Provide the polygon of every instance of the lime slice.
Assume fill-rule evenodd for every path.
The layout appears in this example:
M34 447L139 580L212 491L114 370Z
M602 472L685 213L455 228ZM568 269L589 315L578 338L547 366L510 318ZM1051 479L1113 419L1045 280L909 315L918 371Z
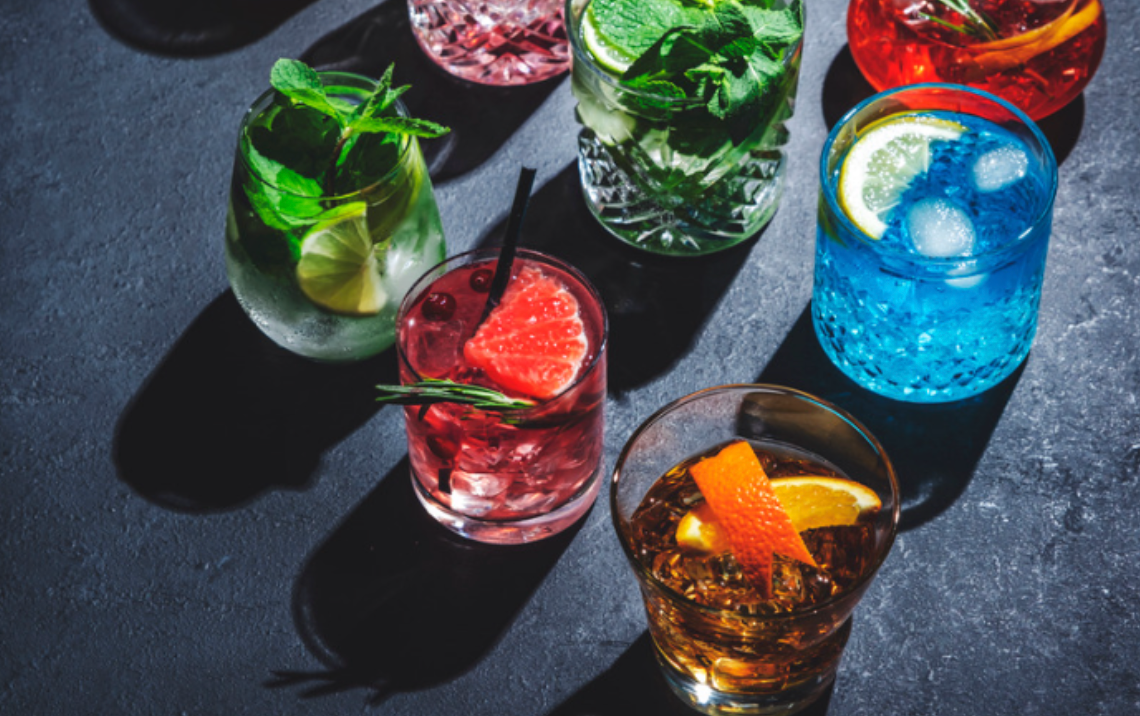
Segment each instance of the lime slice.
M302 239L296 274L300 287L307 297L316 304L333 312L355 316L377 314L386 302L386 295L381 285L377 259L367 221L365 203L358 202L341 207L325 220L311 228Z
M583 43L599 65L610 72L620 75L634 62L635 58L607 39L598 28L592 5L584 13L581 32Z
M923 114L897 114L882 119L865 128L849 150L841 166L838 191L840 203L845 213L856 226L873 239L880 239L887 228L884 219L891 209L898 204L901 196L915 178L929 170L931 144L936 141L955 141L967 130L965 126L949 120Z

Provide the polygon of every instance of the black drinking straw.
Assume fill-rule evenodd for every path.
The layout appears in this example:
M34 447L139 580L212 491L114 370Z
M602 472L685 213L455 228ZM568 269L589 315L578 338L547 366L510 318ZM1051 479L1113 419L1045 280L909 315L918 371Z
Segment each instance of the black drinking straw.
M509 281L523 220L525 216L536 173L535 169L523 166L520 171L513 204L497 267L495 272L487 301L480 322L485 321L494 308L498 306Z

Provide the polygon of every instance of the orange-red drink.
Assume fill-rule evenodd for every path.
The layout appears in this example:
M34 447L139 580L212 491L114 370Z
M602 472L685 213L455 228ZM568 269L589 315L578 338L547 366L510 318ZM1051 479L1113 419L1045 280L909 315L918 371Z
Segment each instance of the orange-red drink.
M1089 82L1102 59L1106 35L1105 17L1101 0L852 0L848 10L848 40L853 58L870 84L880 91L904 85L936 82L966 85L999 95L1037 120L1056 111L1076 97Z

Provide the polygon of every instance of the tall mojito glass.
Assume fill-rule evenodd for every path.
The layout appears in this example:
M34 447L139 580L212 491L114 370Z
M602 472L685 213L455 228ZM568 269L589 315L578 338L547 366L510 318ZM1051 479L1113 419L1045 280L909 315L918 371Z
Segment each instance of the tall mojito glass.
M965 398L990 388L1012 373L1028 354L1036 330L1057 182L1057 165L1046 138L1026 115L1006 101L980 91L953 85L916 85L876 95L851 111L831 132L820 159L821 190L812 309L813 324L825 352L844 373L870 390L891 398L915 402L943 402Z
M655 253L682 255L705 254L725 249L755 234L773 217L781 196L788 134L785 124L792 114L801 53L803 10L802 0L729 0L706 4L666 0L568 0L567 15L573 57L572 86L582 130L579 137L579 167L586 203L605 228L624 242Z
M890 551L899 521L899 491L892 465L875 438L850 415L809 395L771 385L731 385L707 389L674 401L646 420L626 443L615 468L611 492L611 512L622 547L638 580L658 660L667 684L685 703L706 714L793 714L817 699L834 680L852 625L852 613Z
M275 88L262 95L250 108L240 128L226 228L226 263L230 283L241 306L260 329L276 343L297 354L324 361L348 361L369 357L393 345L394 316L403 295L421 273L443 258L445 249L440 217L417 137L401 130L418 131L389 86L390 75L380 82L352 74L296 70L293 80L286 71L277 83L304 101Z

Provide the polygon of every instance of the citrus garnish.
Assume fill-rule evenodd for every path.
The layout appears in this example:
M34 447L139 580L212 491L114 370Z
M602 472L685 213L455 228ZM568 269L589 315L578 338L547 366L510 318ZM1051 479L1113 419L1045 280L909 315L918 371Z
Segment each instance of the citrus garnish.
M880 239L888 227L884 219L899 202L901 196L914 179L928 170L930 163L930 145L935 141L955 141L967 130L964 125L948 120L924 114L903 113L886 117L866 127L855 140L841 166L838 188L840 204L849 219L872 239Z
M859 483L844 478L815 476L798 476L794 477L773 478L770 482L776 496L799 532L814 528L852 525L881 509L881 501L875 491Z
M730 444L716 455L697 462L689 470L705 500L727 537L734 557L741 565L748 580L766 596L770 596L773 552L814 566L818 566L774 492L761 463L750 445L742 440Z
M702 502L683 516L676 528L676 540L679 546L692 550L709 554L717 554L732 550L727 535L716 518L707 502Z
M599 29L592 6L589 6L583 15L581 30L581 34L584 45L599 65L609 71L619 75L625 72L633 62L635 58L614 43L607 39Z
M468 363L483 370L488 377L504 389L540 399L548 399L562 392L574 382L588 350L588 341L576 298L557 280L532 267L524 267L508 285L501 301L464 346L464 355Z
M366 205L360 202L347 205L329 214L327 219L313 226L302 239L296 273L299 286L308 298L316 304L331 311L351 315L373 315L379 312L387 298L381 283L377 260L366 216Z

